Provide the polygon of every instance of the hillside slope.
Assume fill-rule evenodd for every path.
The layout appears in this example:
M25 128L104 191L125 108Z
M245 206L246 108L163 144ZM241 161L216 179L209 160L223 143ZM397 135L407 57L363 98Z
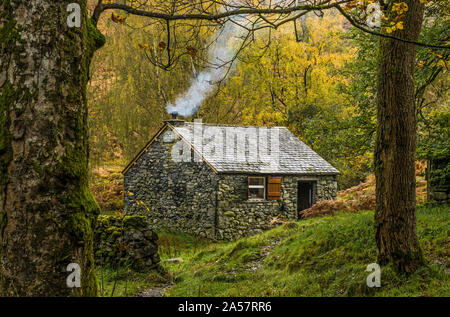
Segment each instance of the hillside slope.
M358 185L339 191L337 196L337 200L330 200L320 201L308 209L302 211L301 214L303 219L326 215L332 215L336 212L357 212L363 210L374 210L376 205L375 196L375 190L376 184L374 175L371 174L367 176L366 180ZM427 198L427 182L425 178L426 163L424 162L416 161L416 203L424 203Z
M165 264L166 268L173 273L177 282L167 293L168 296L450 296L449 269L450 247L450 219L449 206L418 208L418 233L428 264L409 277L399 275L390 267L382 267L381 280L382 288L367 288L366 279L369 273L365 271L368 264L376 261L376 248L373 229L373 212L345 213L287 223L269 231L231 243L209 243L193 250L188 247L178 253L185 261L174 264Z

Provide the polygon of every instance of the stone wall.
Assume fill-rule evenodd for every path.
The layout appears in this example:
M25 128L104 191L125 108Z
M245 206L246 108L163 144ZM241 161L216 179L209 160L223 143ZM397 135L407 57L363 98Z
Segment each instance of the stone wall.
M127 172L124 177L125 201L125 209L126 215L146 215L153 227L157 229L165 229L187 233L208 238L229 240L256 233L268 228L270 221L276 217L283 219L294 220L298 218L297 207L297 191L298 181L315 181L314 196L316 200L331 199L336 199L337 187L336 176L282 176L281 200L253 201L247 201L247 175L216 174L206 163L193 160L186 162L174 162L171 155L173 143L164 142L164 137L160 136ZM197 157L193 151L187 149L192 157Z
M427 200L442 203L450 203L450 174L445 174L445 170L446 170L449 163L447 159L442 160L435 160L427 162L426 176L427 182Z
M152 230L146 217L142 216L127 216L123 218L116 216L99 216L94 236L94 248L96 264L101 266L105 265L109 265L114 267L119 264L123 266L127 265L134 270L143 272L157 267L160 260L158 253L157 237L156 233Z
M316 182L314 189L314 196L316 201L323 200L336 199L337 189L336 176L282 176L281 192L281 196L279 200L275 200L253 201L247 200L247 175L223 175L219 181L218 208L216 238L221 239L230 240L257 233L269 228L269 224L275 217L286 220L294 220L298 219L297 205L297 187L299 181L312 181Z
M125 211L127 215L139 214L148 216L154 228L184 232L203 237L211 237L215 235L214 229L216 204L216 193L218 177L210 167L204 163L193 160L189 162L173 162L171 154L173 143L165 143L162 137L150 145L147 152L140 157L134 166L129 169L124 178ZM194 153L189 149L188 149L193 157Z

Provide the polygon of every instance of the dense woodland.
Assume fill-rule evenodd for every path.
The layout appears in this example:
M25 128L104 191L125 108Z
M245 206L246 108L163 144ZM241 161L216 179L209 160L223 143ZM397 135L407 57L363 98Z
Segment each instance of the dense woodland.
M448 198L450 178L449 31L449 6L447 0L330 0L226 1L204 0L81 0L68 18L70 1L36 0L0 0L0 296L92 296L113 294L124 279L123 295L130 295L127 287L155 285L156 280L170 285L175 296L209 295L258 296L309 295L319 296L386 295L429 296L448 295ZM338 181L341 191L338 202L327 202L299 222L276 222L273 229L253 237L225 244L160 231L159 248L162 259L181 254L188 260L182 264L172 262L163 266L170 271L132 275L128 269L96 264L94 239L101 206L116 204L108 197L96 196L99 186L115 192L114 199L122 199L120 174L98 181L104 170L120 171L168 118L168 107L183 101L186 92L207 71L214 88L203 90L185 119L201 118L204 122L264 126L285 126L341 172ZM369 289L364 282L366 264L378 262L386 273L381 290ZM67 287L67 263L77 263L82 271L80 287ZM433 185L444 195L439 206L424 203L424 187ZM127 248L118 244L119 255ZM130 274L137 280L128 285Z
M376 67L377 37L365 34L353 27L337 12L328 12L322 17L311 14L296 22L288 24L277 30L258 32L240 54L228 75L206 99L198 111L190 120L201 118L203 122L267 126L286 126L315 151L341 171L338 188L343 189L359 184L373 171L373 157L376 126ZM144 18L131 16L126 20L130 26L116 23L106 15L100 26L107 38L106 45L96 53L92 67L93 76L89 87L91 168L112 165L125 166L151 137L168 117L165 106L190 85L190 78L206 65L206 57L185 54L173 69L167 71L151 63L147 58L145 45L154 47L165 38L152 26L146 26ZM418 49L416 65L416 97L418 104L418 143L417 160L449 156L448 136L449 102L448 51L424 47ZM443 32L448 25L445 20L429 16L422 31L421 40L428 41ZM205 31L204 42L208 41L209 34Z

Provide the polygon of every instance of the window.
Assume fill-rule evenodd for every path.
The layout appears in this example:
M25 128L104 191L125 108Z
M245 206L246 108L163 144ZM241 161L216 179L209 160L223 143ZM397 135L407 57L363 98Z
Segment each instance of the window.
M259 199L264 200L265 198L265 178L263 177L248 177L248 199L253 200L257 200Z

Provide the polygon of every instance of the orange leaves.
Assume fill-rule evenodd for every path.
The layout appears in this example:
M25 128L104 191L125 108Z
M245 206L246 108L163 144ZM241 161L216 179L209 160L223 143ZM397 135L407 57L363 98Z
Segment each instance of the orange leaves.
M163 50L166 48L166 43L161 41L158 45L158 49L162 51Z
M425 62L424 60L420 60L416 66L418 68L424 67L423 66Z
M197 53L197 49L191 46L187 46L187 48L186 48L188 53L191 57L195 57Z
M310 218L325 215L332 215L338 212L356 212L366 210L371 210L375 209L376 202L375 195L376 181L375 176L372 174L366 178L365 182L360 183L360 184L338 192L338 200L327 200L321 201L312 206L311 208L301 211L302 218ZM416 196L418 202L424 202L426 199L426 190L427 182L423 177L426 167L426 163L424 162L416 161L415 167L416 181Z
M148 44L138 44L139 48L143 49L149 52L151 52L153 53L155 48L152 46ZM156 48L161 51L165 50L167 45L166 44L165 42L160 42Z
M150 52L152 52L154 50L153 46L151 46L147 44L138 44L139 48L144 49Z
M125 244L119 241L118 242L118 248L120 252L124 252L124 251L128 250L128 246Z
M443 56L434 52L430 50L427 52L432 55L433 55L439 59L442 59L443 57Z

